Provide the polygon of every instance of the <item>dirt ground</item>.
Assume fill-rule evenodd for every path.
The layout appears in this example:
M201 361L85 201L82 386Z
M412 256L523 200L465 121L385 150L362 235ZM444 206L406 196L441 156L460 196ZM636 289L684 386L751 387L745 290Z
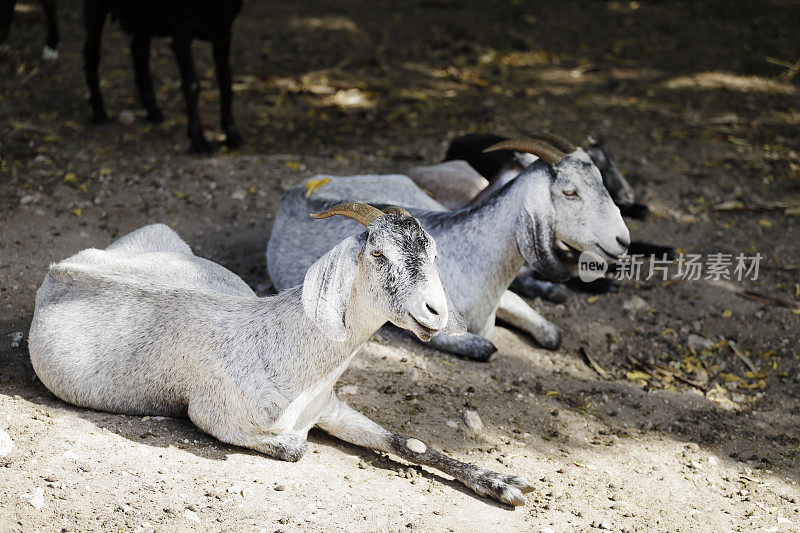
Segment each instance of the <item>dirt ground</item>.
M80 1L60 1L63 41L57 63L42 63L43 19L38 2L20 2L9 45L0 49L0 422L15 446L0 462L0 531L102 530L317 531L561 531L601 529L637 531L800 531L800 412L800 314L800 114L795 63L800 45L798 2L526 2L425 0L357 2L245 2L234 37L235 110L247 147L201 159L186 154L185 119L177 69L166 40L154 45L153 67L166 122L156 128L145 123L136 99L126 38L115 24L107 28L101 72L110 117L131 109L138 119L132 124L89 125L81 56L82 34ZM512 509L478 497L443 475L312 432L308 455L291 465L213 440L184 420L123 416L75 408L57 399L39 383L28 360L27 337L36 292L49 264L88 247L101 247L147 223L171 224L198 254L221 263L266 293L264 250L282 192L313 173L393 172L441 158L448 138L479 130L519 136L548 129L581 143L588 133L602 136L653 215L647 221L628 221L632 236L694 253L762 253L758 281L624 282L616 294L574 294L566 304L531 303L564 330L563 348L547 352L517 331L498 327L492 339L500 350L488 364L469 363L425 348L393 333L376 334L338 384L341 398L392 430L424 439L463 460L536 481L526 507ZM196 60L202 79L202 109L209 135L218 135L218 98L208 44L196 43ZM466 428L462 414L468 409L479 413L483 429ZM711 341L702 350L687 347L690 333ZM743 289L767 296L756 301L736 296ZM582 351L592 355L601 371L589 367Z

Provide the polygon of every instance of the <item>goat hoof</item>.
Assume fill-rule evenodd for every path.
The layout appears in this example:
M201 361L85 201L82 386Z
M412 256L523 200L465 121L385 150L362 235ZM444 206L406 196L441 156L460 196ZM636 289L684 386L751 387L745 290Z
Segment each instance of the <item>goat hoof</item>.
M492 498L503 503L514 506L520 506L525 505L526 501L525 494L533 490L534 486L525 479L517 476L500 474L489 470L485 470L471 486L476 493L482 496Z
M205 138L201 137L202 138L192 140L189 151L192 153L201 155L206 154L210 154L212 151L212 147Z
M550 325L553 326L544 331L543 335L538 336L536 340L542 348L552 351L556 350L560 347L562 340L562 335L560 329L554 325Z
M147 122L155 124L161 124L164 120L164 116L162 112L158 109L149 110L146 118Z
M230 148L238 148L245 144L244 140L237 130L231 130L226 133L225 145Z
M558 283L560 284L553 284L553 287L550 288L542 293L541 297L546 300L550 302L559 304L564 303L569 299L570 292L565 285Z
M91 119L93 124L104 124L109 122L108 116L106 115L105 111L101 111L103 112L94 112Z
M489 340L478 337L470 340L464 347L464 349L455 354L462 358L478 362L485 362L489 361L493 354L497 353L497 348Z

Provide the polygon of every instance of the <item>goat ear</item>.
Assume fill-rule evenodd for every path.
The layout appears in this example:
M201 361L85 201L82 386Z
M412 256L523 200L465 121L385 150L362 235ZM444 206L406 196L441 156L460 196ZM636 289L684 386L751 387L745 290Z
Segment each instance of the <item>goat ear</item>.
M544 277L552 281L567 281L571 276L571 272L555 255L554 251L555 243L555 212L551 198L549 172L548 173L534 177L535 183L526 196L524 207L519 215L516 223L515 234L518 250L527 263Z
M345 239L315 262L306 273L302 290L302 302L305 313L320 330L331 340L342 343L346 338L345 316L358 266L358 256L363 247L363 242L354 236Z
M459 336L467 333L467 323L465 318L453 303L446 291L445 294L447 300L448 314L448 320L446 325L440 332L440 334L451 336L455 335Z

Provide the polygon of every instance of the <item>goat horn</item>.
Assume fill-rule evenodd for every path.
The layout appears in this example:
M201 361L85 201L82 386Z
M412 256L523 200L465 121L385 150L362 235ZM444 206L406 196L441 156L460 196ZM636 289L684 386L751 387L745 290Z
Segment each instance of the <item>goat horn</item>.
M530 135L531 138L545 141L566 154L574 151L578 148L569 141L558 135L550 133L535 133Z
M383 211L384 214L394 214L402 217L413 216L409 212L402 208L395 206L388 206Z
M524 140L506 140L486 148L483 152L489 152L503 150L511 150L525 152L535 155L550 165L557 165L565 155L559 150L551 146L538 141Z
M314 213L309 216L315 219L322 219L337 215L345 216L353 219L366 226L379 217L385 215L380 210L370 205L361 203L344 203L332 207L320 213Z

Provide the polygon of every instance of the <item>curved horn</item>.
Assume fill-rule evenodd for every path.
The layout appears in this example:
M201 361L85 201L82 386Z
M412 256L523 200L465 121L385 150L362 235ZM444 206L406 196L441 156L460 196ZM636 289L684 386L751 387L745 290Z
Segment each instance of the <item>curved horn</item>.
M535 155L550 165L557 165L565 155L565 154L551 146L538 141L524 140L507 140L493 145L485 149L483 153L502 150L511 150L525 152Z
M413 216L409 212L402 208L395 206L390 206L383 209L383 214L394 214L402 217Z
M361 203L344 203L339 204L319 213L312 213L310 216L315 219L322 219L337 215L345 216L353 219L366 226L379 217L385 215L380 210L370 205Z
M545 141L566 154L574 151L578 148L569 141L558 135L550 133L535 133L530 135L531 138Z

